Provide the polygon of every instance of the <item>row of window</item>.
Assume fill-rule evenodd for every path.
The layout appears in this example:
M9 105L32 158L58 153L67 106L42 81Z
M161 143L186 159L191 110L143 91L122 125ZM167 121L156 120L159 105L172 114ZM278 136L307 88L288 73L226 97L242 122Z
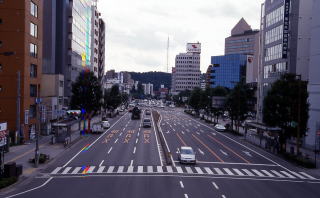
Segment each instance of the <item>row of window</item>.
M268 14L267 13L266 20L266 27L268 27L278 22L283 20L284 18L284 6L282 6L277 9Z
M264 79L269 78L271 72L272 73L281 73L287 71L288 71L288 63L286 62L283 62L275 64L271 65L268 65L264 66Z
M195 72L200 73L199 69L176 69L176 72Z
M282 44L281 44L274 46L266 49L265 54L265 61L269 61L282 58Z
M272 29L271 30L266 32L265 40L265 44L269 44L273 42L277 41L283 38L283 25L281 25L277 27Z
M250 42L254 40L251 38L246 38L244 39L231 40L227 40L226 43L228 44L239 43Z
M193 64L191 63L196 64L200 64L200 61L176 61L176 63L180 63L187 64L185 63Z
M200 57L193 57L191 56L187 57L183 57L177 56L178 61L179 60L183 60L187 59L191 60L189 59L193 60L191 59L196 60L200 60Z
M192 89L196 87L197 86L176 86L176 89L184 90L187 89Z
M178 80L183 81L191 81L191 80L195 81L199 81L199 78L176 78L177 81L180 81Z
M176 74L176 76L199 76L199 74Z
M226 46L227 49L232 49L245 48L253 48L253 45L250 45L246 44L244 45L230 46Z

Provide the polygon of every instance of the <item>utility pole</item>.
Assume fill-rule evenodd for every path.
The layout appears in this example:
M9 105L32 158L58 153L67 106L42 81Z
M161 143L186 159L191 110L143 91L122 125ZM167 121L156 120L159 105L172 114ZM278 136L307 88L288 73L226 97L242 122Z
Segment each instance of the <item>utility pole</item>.
M20 140L20 142L23 137L21 133L20 117L21 111L21 106L20 108L21 100L21 73L19 70L17 73L17 93L16 110L16 128L18 135L19 133Z

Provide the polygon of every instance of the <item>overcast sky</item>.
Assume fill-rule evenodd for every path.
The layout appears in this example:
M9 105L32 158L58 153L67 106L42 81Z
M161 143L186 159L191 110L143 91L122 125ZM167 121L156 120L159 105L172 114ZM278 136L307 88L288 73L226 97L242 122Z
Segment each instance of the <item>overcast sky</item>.
M230 35L231 30L236 23L243 17L253 29L259 29L260 13L260 8L263 0L99 0L98 7L106 24L106 70L114 69L117 71L167 71L166 56L167 43L168 35L170 38L169 63L169 73L174 65L175 55L186 51L186 43L199 41L202 45L201 64L201 69L204 73L210 63L210 56L224 55L224 39Z

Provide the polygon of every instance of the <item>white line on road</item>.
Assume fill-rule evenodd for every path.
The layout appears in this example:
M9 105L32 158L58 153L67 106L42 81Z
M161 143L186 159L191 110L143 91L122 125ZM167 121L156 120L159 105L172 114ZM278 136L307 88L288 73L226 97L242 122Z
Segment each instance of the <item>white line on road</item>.
M228 154L224 151L220 149L220 152L226 156L228 156Z
M140 133L139 131L137 134L137 137L139 137Z
M222 195L222 198L226 198L226 196L224 195Z
M138 137L135 142L137 145L138 141Z
M218 191L219 188L215 182L212 182L212 184Z
M183 182L181 180L180 183L181 188L184 188Z
M117 138L114 143L117 143L118 142L118 138Z
M113 147L111 147L108 152L108 154L111 152L112 148Z
M133 160L131 160L130 165L131 166L133 166Z
M212 135L216 136L216 133L212 132Z
M198 147L198 151L203 155L206 154L199 148Z
M185 198L188 198L188 195L186 194L184 194Z
M134 147L133 153L134 155L136 151L136 147Z
M122 136L123 133L122 132L118 135L121 136Z
M99 167L101 167L104 161L103 159L99 165Z

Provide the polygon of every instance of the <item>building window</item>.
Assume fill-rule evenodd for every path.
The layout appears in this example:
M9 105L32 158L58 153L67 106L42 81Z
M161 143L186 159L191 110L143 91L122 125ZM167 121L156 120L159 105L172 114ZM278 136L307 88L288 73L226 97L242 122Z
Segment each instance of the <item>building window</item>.
M32 43L30 43L30 56L36 58L37 58L37 45Z
M59 81L59 86L62 87L64 86L64 82L63 81Z
M30 85L30 97L37 97L37 85L31 84Z
M37 25L31 22L30 25L30 35L37 38L37 32L38 28L37 30Z
M33 64L31 64L30 67L30 77L32 78L36 78L37 76L37 65Z
M30 105L29 116L31 118L36 118L36 105Z
M38 7L35 3L31 1L31 2L30 6L31 4L30 11L31 15L35 17L38 17Z

